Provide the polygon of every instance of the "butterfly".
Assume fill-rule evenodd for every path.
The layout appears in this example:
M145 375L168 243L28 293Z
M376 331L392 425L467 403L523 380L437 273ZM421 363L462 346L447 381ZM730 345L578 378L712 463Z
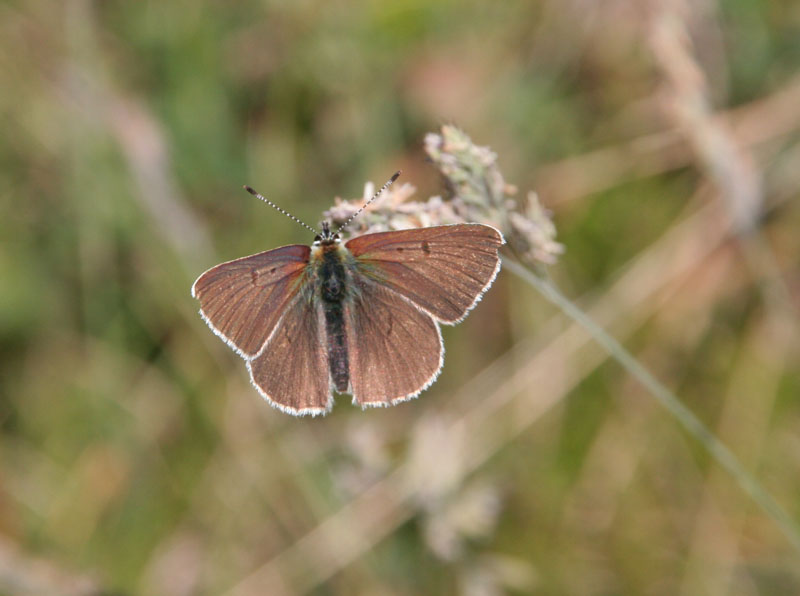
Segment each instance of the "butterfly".
M433 383L442 369L444 350L439 324L456 324L463 319L493 282L500 268L499 248L505 243L502 234L490 225L465 223L365 234L343 242L326 221L311 245L289 245L223 263L204 272L192 285L192 296L200 301L200 314L209 327L246 361L252 384L271 405L294 416L327 414L333 406L333 391L352 394L353 403L363 407L393 405L416 396ZM373 196L372 201L399 176L399 171ZM252 194L273 205L251 189L246 187Z

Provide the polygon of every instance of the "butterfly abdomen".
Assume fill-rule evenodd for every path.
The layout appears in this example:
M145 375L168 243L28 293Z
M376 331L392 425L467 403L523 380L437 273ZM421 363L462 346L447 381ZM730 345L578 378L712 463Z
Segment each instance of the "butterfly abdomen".
M335 387L339 392L347 392L349 385L349 368L346 331L344 321L344 302L347 297L348 289L343 250L337 245L321 246L318 272L319 288L321 303L324 309L328 349L329 371Z

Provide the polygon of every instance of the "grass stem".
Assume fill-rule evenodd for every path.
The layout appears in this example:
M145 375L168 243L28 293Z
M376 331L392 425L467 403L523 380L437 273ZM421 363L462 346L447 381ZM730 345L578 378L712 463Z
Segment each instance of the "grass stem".
M707 426L668 389L659 381L629 352L616 340L559 291L548 278L539 276L514 260L504 257L503 262L504 268L532 286L565 314L581 326L616 360L653 395L660 404L675 417L688 433L695 437L716 461L732 475L741 487L753 500L756 504L774 520L796 550L800 553L800 531L794 521L752 474L745 469L730 449L715 436Z

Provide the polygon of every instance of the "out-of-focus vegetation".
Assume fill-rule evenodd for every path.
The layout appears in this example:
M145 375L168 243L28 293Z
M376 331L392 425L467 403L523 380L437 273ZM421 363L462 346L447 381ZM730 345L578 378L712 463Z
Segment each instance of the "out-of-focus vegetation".
M529 288L505 272L465 323L444 330L447 356L441 379L417 400L393 408L362 412L342 397L326 419L294 419L270 408L249 385L243 363L202 323L188 289L197 275L218 262L286 244L309 242L308 233L240 189L246 183L312 224L336 196L360 197L366 179L381 183L398 168L423 198L444 191L422 148L423 134L451 121L497 152L506 178L550 207L566 252L550 272L566 293L621 340L721 438L795 519L800 520L800 378L797 331L800 306L800 8L794 0L546 2L110 2L25 0L0 4L0 525L0 593L7 594L500 594L800 594L800 557L777 527L625 372Z

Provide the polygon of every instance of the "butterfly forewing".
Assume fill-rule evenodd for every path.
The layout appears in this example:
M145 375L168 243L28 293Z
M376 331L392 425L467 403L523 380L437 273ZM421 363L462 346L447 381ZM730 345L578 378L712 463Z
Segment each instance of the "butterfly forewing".
M302 283L310 253L310 247L301 245L290 245L221 264L208 270L197 279L192 288L192 295L200 301L202 314L208 325L245 359L254 358L260 351L289 304L295 297Z
M263 396L282 410L297 415L326 413L332 405L326 346L323 341L321 314L312 296L305 292L298 295L293 303L289 305L261 355L247 362L252 382Z
M396 292L358 275L353 277L356 290L354 297L345 310L350 371L350 381L354 402L364 406L389 405L416 395L433 382L442 366L443 348L438 326L431 316L415 307Z
M494 279L499 269L498 249L504 242L501 234L494 228L481 224L455 224L443 226L369 234L352 239L345 244L355 258L360 272L377 282L383 284L401 294L442 322L455 323L463 318Z

